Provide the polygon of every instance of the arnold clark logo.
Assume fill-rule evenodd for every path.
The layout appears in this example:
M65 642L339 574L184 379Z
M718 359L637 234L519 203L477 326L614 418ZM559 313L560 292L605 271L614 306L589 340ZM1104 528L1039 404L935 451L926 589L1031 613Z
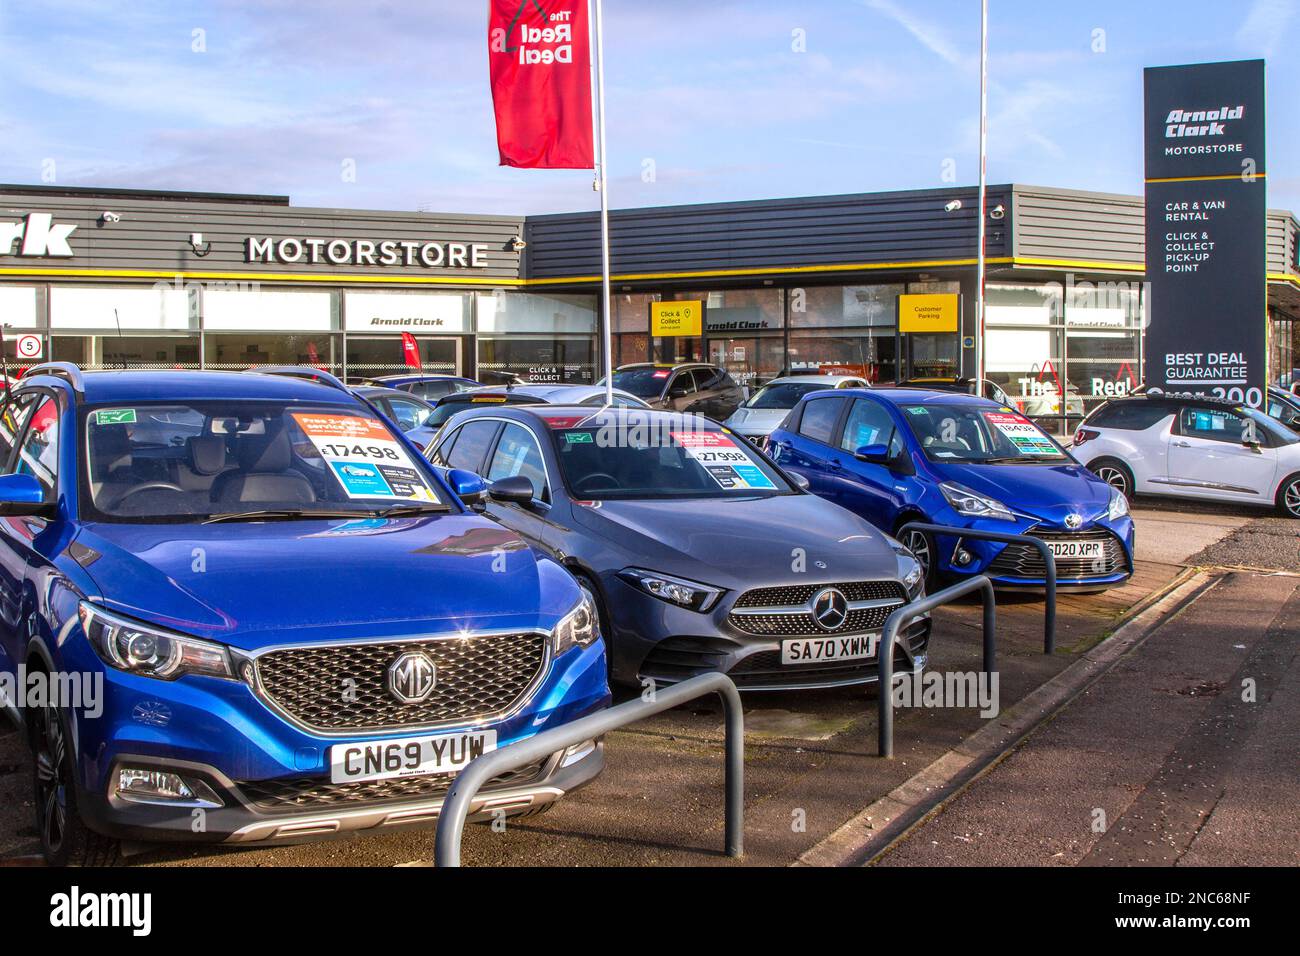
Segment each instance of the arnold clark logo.
M78 227L74 224L54 223L52 213L31 212L18 222L0 222L0 255L7 256L17 255L25 257L55 257L66 258L74 255L68 241L72 232ZM21 242L16 253L14 247Z
M1195 111L1176 109L1170 111L1165 122L1165 138L1182 138L1226 135L1226 122L1241 119L1244 114L1244 105L1229 108L1225 105L1216 109Z

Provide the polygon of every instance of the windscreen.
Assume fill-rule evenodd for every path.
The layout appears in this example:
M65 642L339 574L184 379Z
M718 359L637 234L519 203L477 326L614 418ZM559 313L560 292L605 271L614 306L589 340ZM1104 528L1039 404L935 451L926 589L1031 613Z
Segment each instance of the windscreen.
M199 521L217 516L266 511L286 512L281 517L315 513L371 515L401 504L445 505L433 480L384 421L363 409L224 401L175 404L140 403L91 409L84 415L83 487L88 489L91 509L100 520Z
M989 406L925 403L900 406L910 429L928 457L935 461L1001 464L1069 460L1067 456L1049 436L1028 419L1014 411Z
M740 440L720 430L703 429L654 420L647 426L598 426L566 428L553 432L560 467L570 494L581 499L622 499L701 498L791 493L791 489L779 473Z

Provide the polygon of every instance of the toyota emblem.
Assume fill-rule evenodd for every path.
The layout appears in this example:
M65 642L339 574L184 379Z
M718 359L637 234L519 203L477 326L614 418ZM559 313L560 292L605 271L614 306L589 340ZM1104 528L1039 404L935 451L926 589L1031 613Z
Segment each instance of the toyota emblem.
M827 588L818 593L813 599L812 612L815 622L820 629L827 631L834 631L843 626L847 620L849 611L847 599L842 592L834 588Z
M1072 530L1078 529L1082 524L1083 518L1078 514L1072 513L1066 515L1064 521L1066 527Z
M429 698L437 685L436 667L432 659L424 651L408 651L398 656L388 668L387 681L389 692L398 701L405 704L421 703Z

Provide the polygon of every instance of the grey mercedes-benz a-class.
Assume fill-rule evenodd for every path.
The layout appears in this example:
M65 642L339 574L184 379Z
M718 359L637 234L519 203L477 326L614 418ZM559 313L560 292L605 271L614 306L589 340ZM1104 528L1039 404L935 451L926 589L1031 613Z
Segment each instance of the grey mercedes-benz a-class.
M778 690L868 683L878 679L876 653L882 625L892 611L920 595L924 587L918 563L901 544L852 513L811 494L749 442L703 416L646 410L540 406L499 406L461 412L447 422L427 451L435 465L478 473L490 483L484 506L490 515L566 565L595 598L615 681L676 682L711 670L727 673L742 690ZM925 617L904 630L895 653L897 672L924 667L931 622Z

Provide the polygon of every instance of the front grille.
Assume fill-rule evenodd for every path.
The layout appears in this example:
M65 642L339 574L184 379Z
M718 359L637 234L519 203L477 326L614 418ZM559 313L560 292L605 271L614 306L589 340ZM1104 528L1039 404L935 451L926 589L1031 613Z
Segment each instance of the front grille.
M259 809L280 810L345 806L411 800L443 795L450 789L455 772L360 782L335 784L326 777L305 777L240 783L236 785L245 797ZM531 783L541 775L547 763L543 760L493 778L483 787L483 792Z
M1103 541L1102 558L1057 557L1055 561L1058 581L1077 581L1110 576L1127 570L1127 563L1123 546L1115 535L1103 528L1077 532L1027 532L1032 536L1047 541ZM990 564L986 573L995 577L1045 579L1047 566L1037 549L1029 545L1013 543L1007 545Z
M257 659L257 678L263 694L289 717L310 729L331 732L384 730L478 720L509 712L528 693L545 666L547 635L529 632L338 646L300 647L268 652ZM409 704L400 703L387 689L387 671L401 653L421 649L434 661L437 683L428 700Z
M881 628L891 612L906 601L906 593L901 583L894 581L861 581L844 583L787 585L754 589L743 593L733 607L728 619L732 626L746 633L761 636L816 636L828 633L817 625L810 610L804 609L819 592L827 588L834 588L842 591L849 602L870 601L897 601L895 605L850 610L845 623L831 633L853 633ZM792 609L786 612L759 615L734 613L740 608L780 607Z

